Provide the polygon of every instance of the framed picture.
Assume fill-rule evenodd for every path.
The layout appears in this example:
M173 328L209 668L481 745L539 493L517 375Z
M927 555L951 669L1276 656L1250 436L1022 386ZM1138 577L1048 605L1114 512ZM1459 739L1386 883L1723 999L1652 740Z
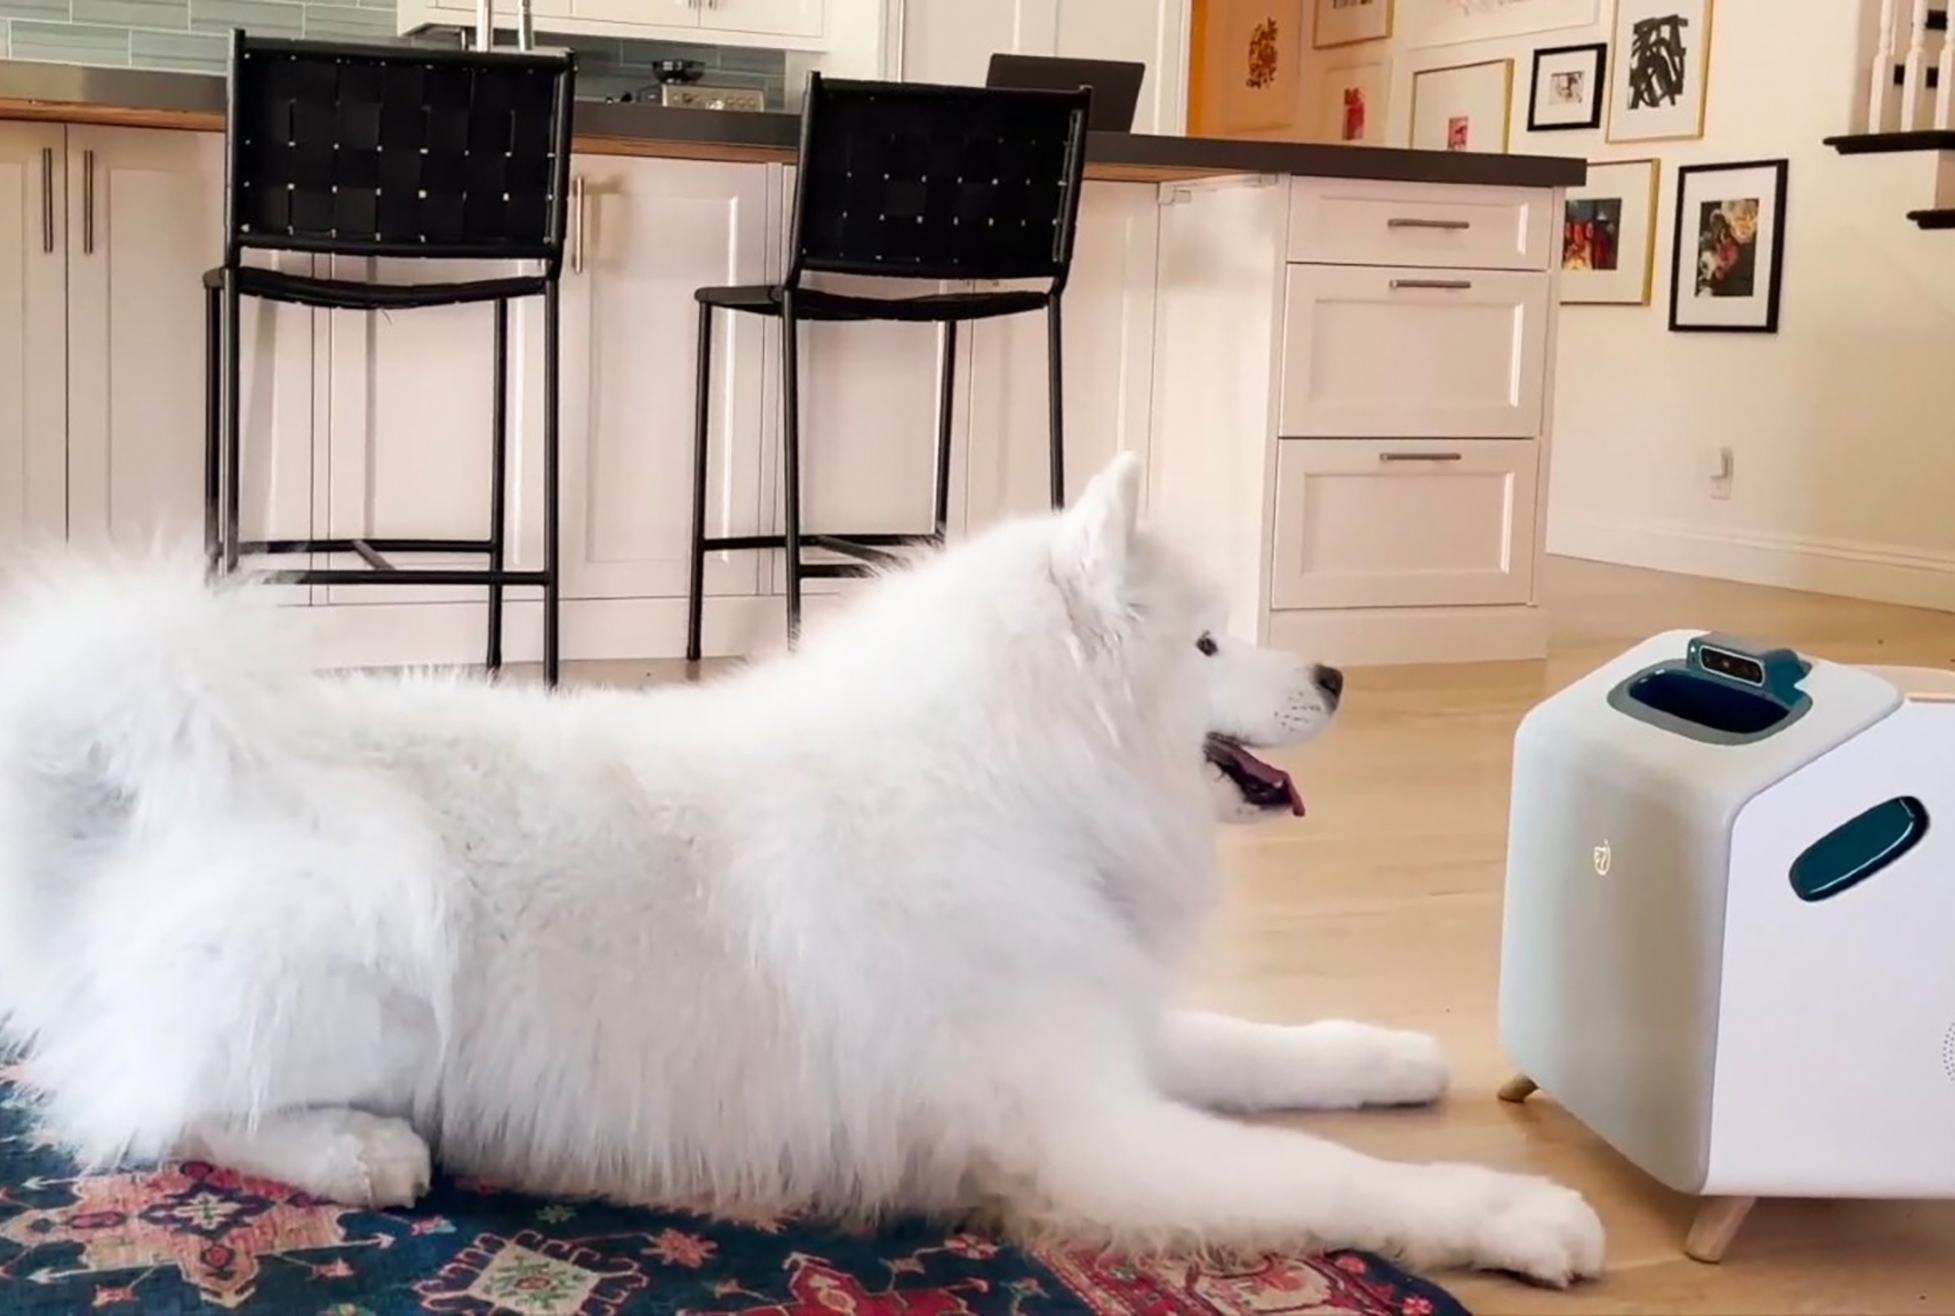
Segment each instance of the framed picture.
M1534 52L1527 128L1531 131L1545 131L1598 128L1601 123L1605 95L1606 43L1589 44L1539 49Z
M1648 305L1651 301L1660 167L1656 159L1590 163L1587 183L1566 193L1561 254L1560 300L1565 304Z
M1399 0L1408 9L1403 26L1405 44L1412 49L1516 37L1556 29L1591 26L1598 22L1599 0Z
M1410 146L1414 149L1503 153L1508 149L1509 118L1514 62L1508 59L1418 71L1412 77Z
M1616 14L1607 139L1612 142L1699 138L1703 135L1714 0L1619 0Z
M1371 61L1326 69L1318 80L1318 115L1316 139L1323 142L1356 145L1384 145L1390 82L1388 61Z
M1679 169L1669 327L1672 331L1777 332L1789 163L1783 160L1692 166Z
M1313 48L1324 49L1389 38L1393 32L1395 0L1314 0Z
M1300 86L1303 58L1303 30L1309 14L1309 0L1213 0L1204 11L1204 39L1209 48L1202 79L1202 131L1225 137L1303 129L1299 119L1309 111Z

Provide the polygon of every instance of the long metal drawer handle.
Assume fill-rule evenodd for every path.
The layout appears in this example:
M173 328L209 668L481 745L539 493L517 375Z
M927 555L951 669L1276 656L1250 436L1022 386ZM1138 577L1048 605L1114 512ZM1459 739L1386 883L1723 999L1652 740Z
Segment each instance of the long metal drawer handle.
M1393 279L1388 286L1393 290L1433 290L1454 291L1469 290L1474 286L1470 280Z
M95 247L95 153L91 150L85 150L83 164L83 255L93 255Z
M1463 453L1455 451L1451 452L1418 452L1388 451L1377 454L1382 463L1429 462L1435 463L1456 462L1463 459Z
M1472 227L1471 221L1398 217L1387 219L1387 228L1401 228L1430 229L1452 231L1465 231Z
M586 189L585 178L579 174L571 179L572 224L573 228L571 262L573 274L583 274L585 262Z
M54 153L52 148L43 148L41 152L42 176L42 210L43 252L50 254L55 250L53 181Z

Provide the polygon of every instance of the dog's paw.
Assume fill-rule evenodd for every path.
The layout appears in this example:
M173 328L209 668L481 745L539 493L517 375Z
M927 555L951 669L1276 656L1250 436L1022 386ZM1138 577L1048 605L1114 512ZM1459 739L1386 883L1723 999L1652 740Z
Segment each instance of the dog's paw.
M410 1206L428 1191L432 1177L432 1157L427 1143L405 1122L350 1110L340 1113L340 1126L332 1142L329 1166L323 1167L323 1195L337 1201L370 1208Z
M1604 1231L1600 1218L1579 1193L1544 1178L1503 1173L1477 1166L1445 1165L1427 1167L1434 1176L1431 1204L1444 1214L1446 1239L1439 1250L1449 1260L1484 1270L1508 1272L1557 1288L1600 1274L1604 1257Z
M1409 1031L1380 1029L1374 1031L1363 1102L1367 1105L1389 1106L1430 1104L1444 1096L1450 1085L1450 1065L1438 1040L1430 1035Z

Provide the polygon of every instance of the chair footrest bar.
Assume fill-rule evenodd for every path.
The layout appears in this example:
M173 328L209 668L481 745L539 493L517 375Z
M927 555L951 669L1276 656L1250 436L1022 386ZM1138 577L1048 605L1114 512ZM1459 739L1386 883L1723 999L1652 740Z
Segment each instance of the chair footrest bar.
M813 563L803 562L800 574L804 579L825 578L861 578L874 575L879 565L866 562L853 562L837 563L833 562Z
M549 584L549 572L535 570L505 571L458 568L395 568L388 569L310 569L272 570L262 573L268 581L293 584L365 586L372 585L464 586L541 586Z
M817 547L832 551L853 553L858 548L881 548L940 545L942 541L935 533L896 533L876 532L861 534L804 534L801 541L805 547ZM707 537L701 546L707 551L735 551L780 550L785 549L785 537L780 535Z
M362 544L379 553L489 553L493 545L487 540L397 538L364 537L359 539L284 539L240 542L239 550L242 555L316 553L360 554Z

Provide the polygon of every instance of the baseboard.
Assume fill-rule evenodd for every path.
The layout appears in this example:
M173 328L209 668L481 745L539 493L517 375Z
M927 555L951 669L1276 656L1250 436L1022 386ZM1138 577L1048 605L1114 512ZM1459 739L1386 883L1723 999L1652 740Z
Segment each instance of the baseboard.
M308 651L321 668L480 665L486 653L486 604L467 602L343 604L294 608L307 631ZM682 598L567 600L561 604L561 650L564 660L649 660L683 658L686 603ZM781 647L785 633L785 607L779 595L710 597L705 606L702 641L705 657L746 657ZM541 604L537 600L508 603L503 657L509 662L534 663L541 658ZM805 603L805 621L815 625L841 601L833 596L810 594Z
M1539 606L1446 607L1282 610L1269 613L1264 640L1271 646L1343 667L1529 660L1543 659L1547 652L1547 611Z
M1904 550L1871 544L1633 522L1559 513L1551 518L1547 540L1549 554L1682 574L1955 612L1955 554Z

